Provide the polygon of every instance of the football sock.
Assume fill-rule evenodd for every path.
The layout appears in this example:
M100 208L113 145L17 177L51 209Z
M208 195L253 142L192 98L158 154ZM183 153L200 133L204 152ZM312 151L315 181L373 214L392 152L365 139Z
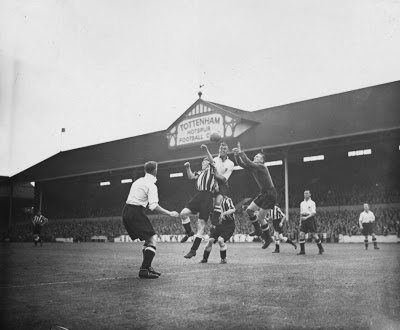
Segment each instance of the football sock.
M192 231L190 222L190 218L189 217L185 217L187 218L182 219L182 223L184 227L186 234L187 235L189 235Z
M144 253L144 257L143 262L141 268L144 269L148 269L151 265L153 259L156 253L156 247L152 245L148 245L145 249Z
M364 240L365 246L366 250L368 247L368 239L366 239Z
M202 240L203 236L199 235L196 235L195 239L191 248L191 250L196 251L197 251Z
M270 230L269 232L269 227L268 223L261 226L261 227L263 234L264 232L265 238L266 240L270 240L271 239Z
M211 251L204 250L203 257L204 260L208 260L209 256Z
M322 246L321 241L319 238L316 242L317 246L318 246L319 250L322 250Z
M227 247L225 243L221 246L220 251L220 253L221 259L225 259L226 257L226 251Z
M300 239L299 241L301 249L301 252L305 252L305 239Z
M372 240L375 248L376 247L377 247L376 237L372 238Z

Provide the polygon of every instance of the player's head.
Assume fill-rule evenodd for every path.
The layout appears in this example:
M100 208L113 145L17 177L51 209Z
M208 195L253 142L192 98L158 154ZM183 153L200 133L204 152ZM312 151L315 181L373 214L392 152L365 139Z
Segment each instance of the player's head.
M370 207L368 203L364 203L363 205L364 211L369 211L369 210Z
M219 156L226 157L228 152L229 152L229 148L227 144L224 142L223 141L220 145L219 150Z
M307 190L304 191L304 197L305 199L309 199L311 196L311 191L307 189Z
M202 161L202 170L204 170L209 166L210 162L208 158L206 156Z
M220 194L218 194L215 199L215 203L218 204L220 204L224 196Z
M145 163L144 168L145 172L151 174L155 176L157 175L158 164L154 161L149 161Z
M38 210L36 214L39 216L41 215L41 210Z
M261 153L257 153L254 157L254 163L258 163L263 164L265 163L266 157L264 153L260 152Z

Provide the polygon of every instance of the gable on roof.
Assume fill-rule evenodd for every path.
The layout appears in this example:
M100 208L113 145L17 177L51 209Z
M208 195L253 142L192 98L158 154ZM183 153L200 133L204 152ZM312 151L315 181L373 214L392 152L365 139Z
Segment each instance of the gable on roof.
M199 98L194 104L185 111L183 115L178 118L166 131L165 135L168 141L168 146L171 150L173 148L189 146L208 142L212 132L216 132L220 133L223 139L228 139L237 137L256 124L255 120L251 120L248 112L242 110L226 107L205 101Z

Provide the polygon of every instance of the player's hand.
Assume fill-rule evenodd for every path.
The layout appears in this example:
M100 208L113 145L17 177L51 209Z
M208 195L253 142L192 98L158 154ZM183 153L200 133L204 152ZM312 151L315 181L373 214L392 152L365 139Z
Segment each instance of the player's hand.
M237 144L238 153L239 152L241 152L241 145L239 141Z
M283 224L281 223L279 223L279 227L283 227Z
M187 162L183 165L187 168L190 167L190 163L188 162Z
M238 148L233 148L232 150L235 156L236 155L240 152L239 151Z
M302 220L306 220L306 217L302 216L301 219Z
M199 147L204 150L208 150L208 147L204 144L203 144Z
M363 226L360 226L361 231L363 228Z
M179 218L179 213L175 211L171 211L169 214L169 216L177 218L178 216Z

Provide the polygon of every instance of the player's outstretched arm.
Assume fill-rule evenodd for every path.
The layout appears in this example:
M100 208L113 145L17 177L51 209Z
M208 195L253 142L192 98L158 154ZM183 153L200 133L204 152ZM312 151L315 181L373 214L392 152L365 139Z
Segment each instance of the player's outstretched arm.
M189 161L188 163L187 161L184 165L186 169L187 175L189 179L194 179L195 177L194 173L191 170Z
M206 152L206 155L208 159L210 162L211 163L215 162L214 161L212 156L210 152L209 151L208 147L205 145L203 144L199 147Z
M170 211L163 208L159 205L158 205L152 210L155 211L158 213L170 216L171 217L175 217L175 218L179 217L179 213L175 211Z

